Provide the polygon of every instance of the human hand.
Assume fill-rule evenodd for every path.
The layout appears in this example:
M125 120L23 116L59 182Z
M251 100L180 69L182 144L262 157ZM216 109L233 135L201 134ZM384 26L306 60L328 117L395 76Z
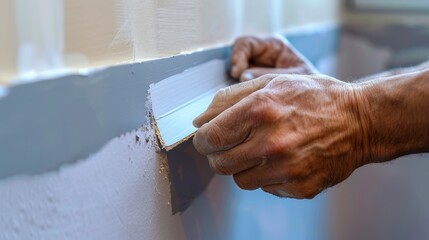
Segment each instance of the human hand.
M266 74L309 74L316 73L317 71L314 66L291 45L285 38L280 37L263 38L247 36L236 39L232 51L231 62L232 66L231 73L232 77L245 81L259 77Z
M239 187L249 190L260 189L278 196L297 198L312 198L325 189L344 180L357 168L367 163L370 156L368 135L369 125L366 110L367 104L359 86L341 81L322 75L277 75L273 74L228 87L220 90L207 110L193 121L196 127L200 127L193 139L195 148L202 154L207 155L211 166L216 173L231 175Z

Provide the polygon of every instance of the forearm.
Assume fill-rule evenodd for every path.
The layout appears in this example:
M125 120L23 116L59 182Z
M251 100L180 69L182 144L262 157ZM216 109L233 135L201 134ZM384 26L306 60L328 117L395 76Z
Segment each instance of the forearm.
M429 151L429 70L387 77L358 84L357 85L361 87L364 105L368 108L364 111L368 114L366 118L368 120L367 125L368 143L371 155L368 162L381 162L391 160L400 156L409 154Z

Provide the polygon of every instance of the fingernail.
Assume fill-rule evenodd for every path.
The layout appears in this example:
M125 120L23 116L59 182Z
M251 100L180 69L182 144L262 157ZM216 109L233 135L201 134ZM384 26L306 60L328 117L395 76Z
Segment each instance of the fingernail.
M243 80L241 81L246 81L253 80L255 78L253 74L249 72L245 72L247 73L243 73L241 79Z

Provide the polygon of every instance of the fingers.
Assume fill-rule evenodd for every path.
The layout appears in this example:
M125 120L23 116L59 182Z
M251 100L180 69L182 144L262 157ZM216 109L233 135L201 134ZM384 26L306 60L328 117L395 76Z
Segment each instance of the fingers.
M224 175L231 175L262 165L266 162L266 158L258 148L260 142L254 141L247 141L229 150L215 153L211 154L207 156L211 167L216 173Z
M249 62L251 57L254 53L253 52L257 51L258 53L261 46L261 40L255 37L240 37L234 43L232 52L231 61L232 66L231 73L232 77L239 78L243 71L249 67Z
M301 198L300 198L296 195L295 194L290 192L291 191L290 188L296 189L298 184L294 183L295 184L290 183L288 188L286 189L282 188L287 184L276 184L265 186L261 188L263 191L274 195L280 197L292 198L299 199L303 199ZM297 192L296 190L293 192Z
M252 66L261 67L266 67L267 69L282 68L291 70L284 73L293 74L308 74L317 73L316 68L282 36L278 36L269 38L247 37L238 38L234 44L232 52L231 61L232 66L231 71L231 76L242 81L245 81L256 78L263 75L262 73L253 75L249 72L245 71L252 68ZM264 74L271 73L275 73L272 71L265 71Z
M292 182L294 183L276 184L263 187L262 186L262 190L266 192L274 195L279 197L283 197L299 199L312 199L320 193L323 189L314 189L310 186L307 188L304 187L306 184L302 182Z
M285 197L299 199L312 199L320 193L327 187L323 180L320 176L316 175L310 178L304 179L299 179L295 181L290 181L285 183L268 185L263 187L262 186L262 190L268 193L281 197Z
M289 178L283 174L282 169L280 162L273 160L263 156L259 159L260 164L251 168L247 168L249 169L234 174L234 180L238 186L242 189L249 190L254 190L266 185L278 184L286 182Z
M311 62L307 60L304 56L291 45L285 45L283 49L279 55L276 61L275 66L277 68L285 68L287 69L292 68L290 69L296 68L300 70L295 72L290 72L290 74L309 74L318 73L317 69L313 66Z
M233 54L231 58L231 66L232 64L231 71L231 76L237 80L242 73L242 72L249 67L249 53L246 53L251 50L245 49L242 49L238 50L234 50Z
M250 134L252 126L251 120L246 116L248 111L251 107L250 101L245 101L237 104L226 110L209 122L203 125L196 133L193 139L193 144L198 152L204 155L208 155L217 152L228 150L244 142Z
M281 53L282 49L286 43L282 40L277 38L269 38L265 39L254 37L242 37L237 39L234 45L231 58L231 62L232 66L231 73L232 77L239 79L243 72L254 64L261 67L269 67L274 68L275 66L276 59L279 55Z
M261 164L243 171L239 172L234 175L234 179L236 183L240 188L248 190L254 190L261 187L269 185L281 184L300 181L309 177L312 171L307 168L303 168L303 164L297 164L292 155L282 155L279 157L275 157L270 154L266 154L258 158L262 159ZM267 150L266 153L268 153L271 151Z
M278 75L267 75L260 78L244 83L237 84L220 90L217 93L206 111L204 112L193 121L194 127L200 127L204 124L210 121L227 109L231 107L240 101L247 96L256 91L265 87L271 80ZM236 121L241 118L238 118Z

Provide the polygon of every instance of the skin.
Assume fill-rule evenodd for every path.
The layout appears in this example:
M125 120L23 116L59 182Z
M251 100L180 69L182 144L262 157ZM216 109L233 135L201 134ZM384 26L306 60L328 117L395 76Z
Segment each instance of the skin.
M248 81L267 74L312 74L317 72L316 68L295 49L285 38L277 37L268 38L264 39L250 36L238 38L233 45L233 53L231 59L232 68L231 71L231 76L238 79L241 81Z
M235 181L239 187L249 190L261 188L268 193L283 197L311 199L325 189L335 185L349 177L356 169L366 164L387 161L406 154L429 151L429 111L424 110L428 107L429 91L429 71L417 69L378 76L371 80L359 83L347 83L328 76L314 73L314 69L287 41L276 38L264 39L252 37L239 38L233 47L232 64L232 76L246 80L249 72L255 77L264 75L253 80L243 82L220 90L207 110L194 120L194 125L199 128L193 140L195 148L202 154L206 155L213 170L220 174L233 175ZM288 73L263 75L274 67L275 72Z

